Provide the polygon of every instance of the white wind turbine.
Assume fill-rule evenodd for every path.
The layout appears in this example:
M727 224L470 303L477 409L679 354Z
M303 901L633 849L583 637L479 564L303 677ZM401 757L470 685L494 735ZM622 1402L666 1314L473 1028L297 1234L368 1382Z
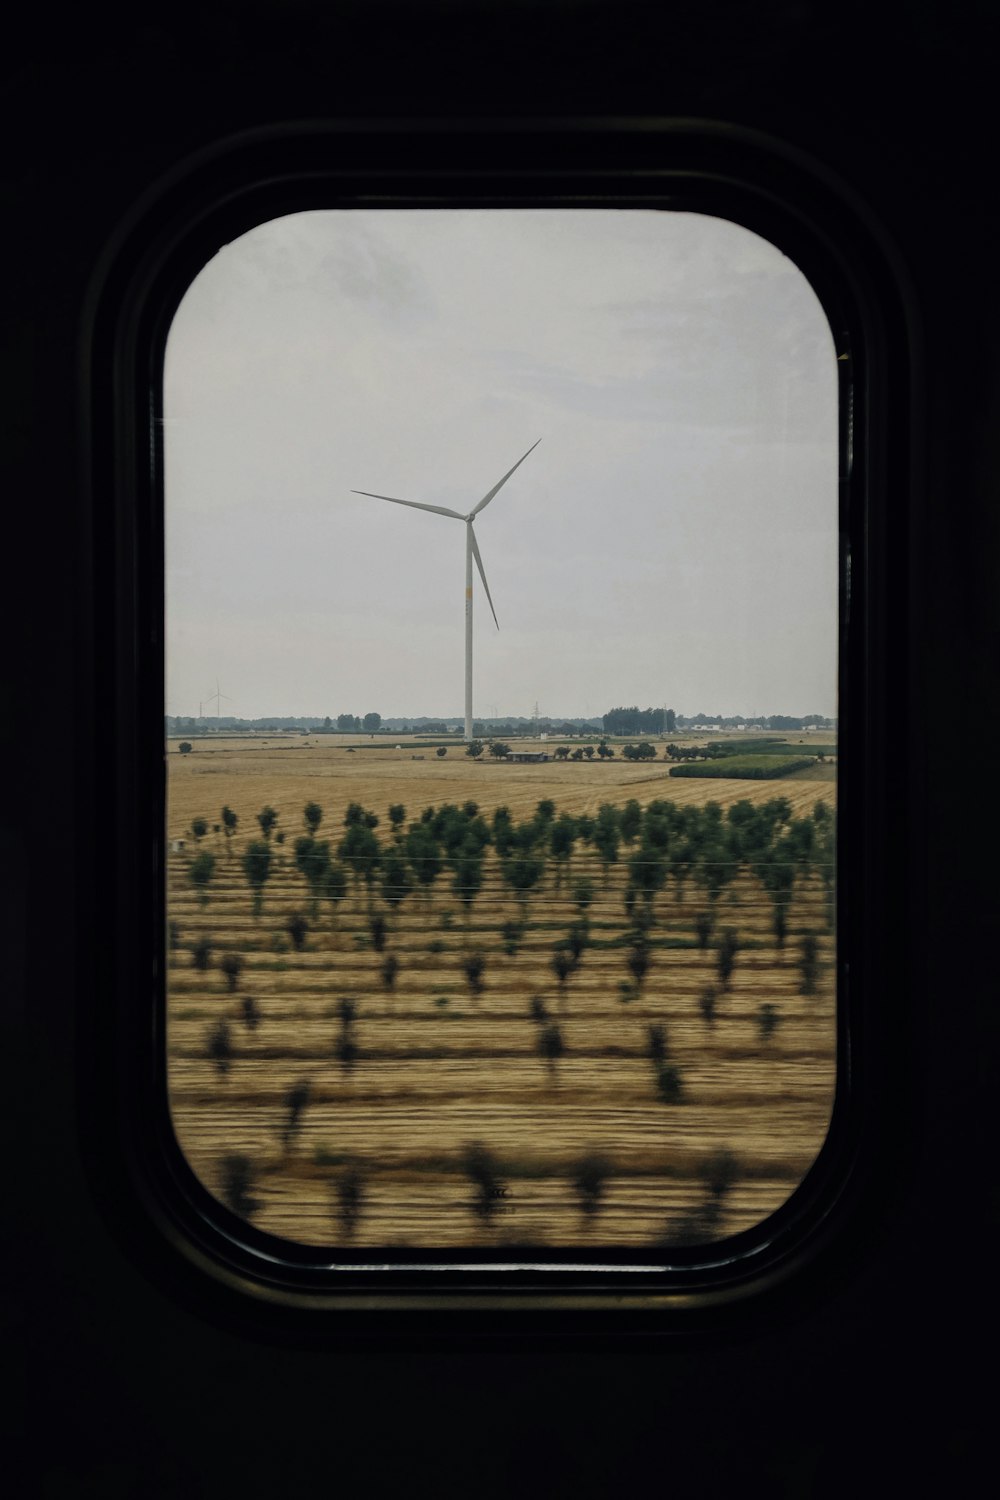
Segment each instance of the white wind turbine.
M220 704L221 700L232 701L228 696L220 693L219 686L219 680L217 679L215 693L208 695L206 701L210 703L216 701L216 727L218 732L219 728L220 708Z
M466 516L448 508L360 491L350 491L353 493L381 499L464 521L466 526L465 638L465 716L464 739L469 743L473 737L472 678L472 662L473 616L472 612L473 582L472 563L474 558L498 629L498 623L475 536L473 524L477 514L485 508L520 465L538 445L540 438Z

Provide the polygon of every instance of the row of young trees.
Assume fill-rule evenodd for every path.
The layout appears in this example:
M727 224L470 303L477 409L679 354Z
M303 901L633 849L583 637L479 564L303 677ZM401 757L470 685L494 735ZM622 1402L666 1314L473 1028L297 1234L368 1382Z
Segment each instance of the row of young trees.
M712 1028L730 985L741 946L736 930L718 923L719 898L740 869L755 873L772 900L775 942L784 946L789 906L797 879L815 868L832 894L833 820L826 803L818 803L809 817L795 818L785 798L759 805L738 802L724 814L717 804L683 808L669 802L602 804L594 816L559 813L551 800L542 800L532 816L516 821L504 807L487 819L474 801L428 808L408 824L404 805L390 805L385 826L377 815L354 802L346 809L337 838L319 839L325 813L315 801L303 808L303 832L294 841L293 863L309 890L313 921L325 896L337 907L351 885L366 896L368 935L377 954L380 982L391 993L400 967L399 955L386 947L387 921L407 899L428 898L443 874L451 872L451 889L469 913L483 888L484 862L492 851L501 878L518 900L520 916L500 926L505 952L516 953L527 927L528 899L549 872L557 888L572 876L573 853L582 846L594 851L607 879L617 866L625 875L622 897L627 924L619 949L626 973L619 992L624 1005L640 996L654 958L653 909L657 896L672 884L678 901L692 883L703 897L694 930L713 975L698 999L703 1019ZM584 874L571 882L576 915L552 949L550 962L563 1012L567 986L591 946L589 913L596 883ZM653 1092L667 1107L683 1104L687 1096L681 1065L671 1053L667 1024L659 1020L644 1027ZM702 1205L667 1227L665 1242L717 1236L731 1178L707 1171ZM259 915L276 843L283 838L274 809L265 807L256 817L260 832L241 856ZM539 1058L554 1085L571 1041L541 995L534 995L528 1009ZM502 1182L497 1161L483 1146L468 1149L463 1166L475 1187L475 1213L488 1222L495 1210L483 1208ZM608 1166L593 1152L573 1175L582 1213L594 1215L601 1203ZM354 1166L336 1178L337 1211L348 1238L364 1199L364 1173ZM357 1001L345 996L339 1004L340 1031L332 1050L346 1072L362 1056L355 1037ZM290 1150L312 1095L308 1081L289 1089L282 1139ZM237 1055L228 1022L220 1019L208 1038L208 1054L223 1075ZM481 995L490 955L468 946L459 959L473 1002ZM818 970L818 942L814 932L800 935L800 993L814 992ZM239 1213L260 1206L245 1170L230 1201ZM243 966L240 954L224 953L219 964L228 992L235 993ZM768 1040L781 1020L776 1006L765 1001L757 1017L762 1043ZM303 947L310 926L299 912L285 921L294 948ZM249 1031L261 1023L252 995L243 997L241 1017ZM232 838L239 822L227 807L217 828ZM193 953L198 967L208 967L210 945L203 937Z
M723 810L715 801L698 808L655 799L644 810L634 798L623 806L601 803L595 816L558 813L551 799L542 799L532 817L518 821L502 806L487 821L474 801L426 808L404 831L407 810L399 803L388 808L389 837L378 839L379 816L354 802L345 810L340 837L335 842L317 837L324 815L320 805L310 801L302 812L306 831L294 840L293 861L308 886L314 920L324 899L336 909L351 887L367 892L369 909L377 894L393 912L417 889L429 892L445 869L451 871L453 892L469 912L482 889L487 850L495 851L502 880L523 907L551 864L556 890L562 886L578 844L594 850L607 878L612 867L624 862L627 874L624 898L629 915L638 906L650 913L658 893L672 883L679 902L690 880L701 891L709 914L741 870L757 877L772 903L774 937L783 946L796 880L816 869L821 878L831 922L834 896L834 820L826 802L818 801L809 817L794 817L786 797L757 804L744 799ZM266 807L256 816L262 837L251 841L242 853L243 872L252 893L255 916L260 916L265 890L274 866L273 843L284 840L274 808ZM199 850L189 867L189 878L206 901L217 862L208 850ZM226 806L216 827L230 840L237 829L237 816ZM197 841L207 833L207 821L195 818L191 829Z
M663 1246L688 1245L712 1241L723 1233L727 1201L741 1174L741 1163L734 1153L725 1148L710 1153L697 1167L695 1176L702 1193L695 1209L668 1222L656 1243ZM510 1179L501 1157L477 1140L463 1147L457 1162L472 1191L465 1207L483 1227L492 1227L501 1213L512 1211ZM360 1218L370 1198L371 1169L355 1157L344 1164L329 1180L330 1212L346 1243L354 1239ZM584 1230L594 1223L607 1200L607 1189L614 1176L613 1165L603 1153L592 1149L579 1156L567 1173ZM259 1176L252 1159L243 1153L226 1153L221 1161L218 1177L220 1196L229 1209L243 1219L253 1219L265 1204L259 1196ZM287 1150L299 1131L304 1107L309 1101L312 1086L308 1080L291 1087L286 1096L282 1138Z
M557 890L566 876L575 842L588 840L608 872L622 862L627 876L622 899L628 924L621 947L628 976L619 987L623 1003L639 997L650 966L654 898L671 876L679 900L689 879L699 888L703 903L693 922L699 948L713 953L718 983L705 985L698 1003L707 1026L715 1023L719 1001L728 991L740 943L733 927L717 925L718 898L740 868L753 870L771 899L775 944L783 949L795 880L816 864L832 898L832 821L825 804L819 802L810 818L793 818L784 798L758 806L736 803L724 820L716 803L699 810L656 801L643 811L635 800L620 809L604 803L595 818L558 815L551 801L540 802L533 817L516 824L503 807L487 822L474 802L427 809L404 833L405 809L400 803L389 807L390 841L381 845L375 833L380 819L356 803L348 807L338 851L343 865L331 858L329 842L316 839L323 814L317 803L303 809L307 832L295 841L295 863L310 891L313 922L323 897L337 905L347 894L351 874L356 888L367 891L369 940L377 953L384 954L387 919L372 903L375 891L392 913L417 889L428 894L444 869L452 870L452 890L469 914L483 884L485 851L493 844L502 878L519 901L520 917L499 927L505 953L516 954L527 927L527 900L552 860ZM551 966L562 998L591 941L588 911L595 895L592 880L577 879L571 892L578 914L552 949ZM257 817L266 840L253 842L242 858L258 916L271 859L270 840L277 815L268 807ZM819 970L817 934L805 931L799 941L800 993L814 994ZM553 1072L565 1048L559 1025L536 1009L531 1014L540 1023L539 1050ZM479 948L466 948L460 961L473 1001L481 994L489 956ZM285 929L296 952L303 948L310 925L299 911L286 918ZM380 979L387 992L393 991L400 966L399 954L389 951L380 960ZM776 1008L765 1003L759 1017L761 1040L766 1043L779 1022ZM219 963L231 991L235 988L243 960L230 952ZM676 1097L680 1082L669 1064L657 1080L663 1098ZM207 968L209 944L203 937L192 951L196 966ZM200 883L200 857L191 866L192 881ZM430 950L444 949L436 939Z

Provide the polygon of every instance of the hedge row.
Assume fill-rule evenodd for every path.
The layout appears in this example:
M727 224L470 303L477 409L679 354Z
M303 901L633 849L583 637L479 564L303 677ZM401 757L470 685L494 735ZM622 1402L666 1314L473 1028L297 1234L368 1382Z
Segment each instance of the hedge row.
M723 757L715 761L694 762L672 767L669 774L673 777L741 779L777 779L814 764L814 757L799 757L752 755Z

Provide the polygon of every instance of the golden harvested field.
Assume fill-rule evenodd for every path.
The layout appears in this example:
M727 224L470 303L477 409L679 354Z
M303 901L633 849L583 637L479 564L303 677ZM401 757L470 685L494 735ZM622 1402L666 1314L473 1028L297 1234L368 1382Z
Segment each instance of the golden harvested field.
M746 866L712 901L696 870L680 886L672 874L651 899L644 975L627 967L635 942L624 902L629 843L606 873L593 845L577 841L563 875L549 856L540 882L520 901L504 880L497 850L485 850L482 886L467 915L446 864L428 892L417 887L394 909L353 879L340 903L314 899L292 853L308 801L324 811L317 837L338 845L349 802L373 811L383 851L394 845L387 807L402 802L408 827L426 807L475 801L488 822L499 805L526 822L545 798L561 813L595 815L600 804L663 801L694 807L787 799L795 818L807 819L820 799L832 807L836 784L824 779L771 782L671 779L663 762L509 764L470 761L456 745L443 760L426 748L379 749L359 735L352 751L338 738L196 741L192 754L168 753L168 835L186 842L168 858L168 918L176 927L168 983L168 1084L174 1126L184 1155L211 1191L236 1203L225 1158L245 1157L253 1222L264 1231L351 1255L370 1247L495 1249L501 1246L649 1248L700 1230L704 1239L748 1228L782 1204L814 1160L828 1128L835 1080L835 982L821 870L805 865L796 876L783 951L775 945L772 899ZM261 913L256 919L241 859L265 804L278 813ZM592 886L586 945L562 982L552 956L582 913L574 892L584 877ZM817 936L819 969L814 993L802 993L801 940L806 932ZM204 849L216 857L205 900L191 882L191 860ZM718 943L728 927L739 941L728 984L722 981ZM297 952L284 924L297 912L309 920L304 949ZM213 830L225 803L240 820L231 843ZM706 1173L727 1152L730 1168L714 1197ZM202 937L212 944L209 968L195 968L191 948ZM218 962L228 953L243 961L232 990ZM484 955L478 986L462 966L473 949ZM369 923L373 913L386 919L384 947L378 952ZM707 947L699 946L696 917L715 915ZM224 1020L228 1046L211 1055L210 1038ZM524 921L519 939L504 943L503 923ZM190 835L193 817L210 824L199 844ZM702 1010L706 988L716 992L714 1017ZM388 953L399 963L391 983L382 973ZM465 1153L478 1144L490 1154L470 1163Z
M475 799L486 814L505 804L516 818L532 814L542 798L552 798L560 811L594 813L601 802L648 801L661 798L683 804L716 801L724 807L743 798L758 803L779 795L787 797L796 816L810 812L818 796L832 803L836 793L829 764L816 767L811 780L801 779L802 772L778 782L672 779L666 762L632 763L623 760L506 765L492 762L487 754L477 762L466 757L461 743L449 748L446 758L438 759L433 748L412 748L401 738L402 749L382 748L384 737L339 736L296 738L194 740L191 755L176 754L178 739L168 745L169 786L168 835L182 838L196 815L217 822L222 804L230 805L245 825L266 803L274 807L289 837L302 831L302 805L310 799L321 803L326 813L324 833L351 800L359 802L384 816L389 803L402 802L412 818L425 806ZM517 749L552 749L540 742L517 741Z

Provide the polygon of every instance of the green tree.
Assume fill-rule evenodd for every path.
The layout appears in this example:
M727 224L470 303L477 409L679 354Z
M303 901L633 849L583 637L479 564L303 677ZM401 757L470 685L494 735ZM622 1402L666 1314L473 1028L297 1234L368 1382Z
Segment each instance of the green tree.
M377 839L371 828L365 824L352 823L338 847L338 855L353 871L356 886L363 880L367 888L370 902L373 884L379 870L380 860L380 847Z
M310 1081L303 1080L290 1087L285 1096L286 1119L282 1135L284 1149L288 1151L300 1129L303 1114L311 1099L312 1087Z
M661 852L644 837L635 854L629 859L628 866L630 886L642 899L646 906L647 912L651 912L655 894L663 885L666 879L668 866Z
M578 1200L582 1216L585 1221L594 1218L600 1208L606 1181L610 1173L610 1166L604 1157L595 1153L589 1153L578 1162L573 1174L573 1184Z
M560 1027L556 1022L548 1022L541 1026L538 1037L538 1048L540 1055L546 1063L551 1077L555 1080L558 1061L565 1054L566 1048Z
M626 964L633 978L637 991L640 990L649 967L649 949L645 942L638 941L628 951L626 955Z
M484 745L480 740L474 739L466 745L466 757L477 758L481 757L484 752Z
M243 966L243 959L241 955L235 952L226 952L219 961L219 968L225 976L229 992L235 992Z
M592 903L594 895L594 885L589 879L584 878L575 883L573 889L573 899L580 913L584 915Z
M354 1235L365 1193L365 1182L361 1169L355 1165L347 1165L337 1180L335 1188L339 1220L345 1239L350 1240Z
M670 872L675 882L675 898L678 904L683 900L684 886L695 862L695 851L690 838L683 837L672 842L671 849Z
M212 947L211 940L204 936L195 941L191 949L193 966L200 971L207 971L210 965L210 958Z
M801 995L813 995L816 991L819 969L819 954L818 939L814 933L808 932L801 936L799 961L800 983L799 987Z
M467 1147L462 1156L463 1169L474 1187L474 1196L471 1206L474 1214L484 1222L488 1222L494 1214L502 1196L503 1187L498 1174L498 1165L494 1156L486 1147L477 1142Z
M300 953L305 947L305 942L309 929L308 921L300 912L290 914L284 925L288 933L295 951Z
M260 1021L260 1012L253 995L247 995L243 998L241 1010L244 1023L247 1029L252 1031L256 1029Z
M480 950L471 950L463 954L461 962L463 970L472 995L476 1000L481 995L483 988L483 976L486 966L486 955Z
M502 806L495 810L492 822L492 834L494 846L500 859L506 859L514 847L514 827L508 807Z
M403 856L394 848L384 857L381 867L381 889L383 898L395 912L413 888L413 878Z
M776 1029L780 1018L776 1006L769 1002L765 1002L760 1005L757 1019L760 1038L762 1043L766 1044Z
M499 760L511 753L509 744L501 741L492 741L489 746L489 752L495 759Z
M294 847L295 864L305 879L311 894L311 918L317 920L319 900L325 889L327 872L330 865L330 850L328 841L319 841L310 835L302 835L296 839Z
M389 952L384 956L381 967L381 976L383 984L388 991L393 992L399 969L399 958L395 953Z
M576 964L573 955L564 944L560 944L554 949L551 960L551 965L558 981L561 995L563 994L566 979L574 971Z
M206 819L202 817L197 817L192 820L191 829L191 833L197 842L201 839L208 833L208 824Z
M263 835L265 839L269 839L272 832L277 821L277 814L272 807L267 806L256 816Z
M368 925L373 948L377 952L383 952L387 935L387 925L385 917L380 913L373 913L369 919Z
M442 863L438 846L435 838L426 822L411 825L404 842L406 857L415 876L429 898L431 887L440 873Z
M505 953L509 956L516 955L523 933L522 923L514 919L509 919L502 924L500 931Z
M668 1051L666 1028L662 1023L654 1023L647 1026L647 1050L651 1060L657 1068L667 1059Z
M722 933L716 946L718 975L721 985L724 990L729 988L739 944L735 930L728 926Z
M245 877L253 893L253 916L258 919L262 910L264 888L271 873L272 851L268 842L255 841L250 843L243 856L243 865Z
M662 1100L668 1104L674 1104L679 1102L683 1096L683 1082L680 1070L675 1064L667 1062L660 1066L657 1075L657 1089Z
M188 873L190 882L198 891L201 904L207 904L208 898L208 893L207 889L213 877L215 865L215 857L209 850L201 850L192 861Z
M622 810L619 824L622 837L626 843L631 843L639 835L642 825L642 811L639 803L634 799L629 799Z
M561 887L564 871L568 871L578 830L576 819L570 815L563 813L551 823L549 834L549 848L556 864L556 889Z
M695 865L694 874L696 882L704 891L711 905L715 905L722 891L730 882L735 872L729 857L729 851L721 837L710 837L700 847Z
M227 805L222 808L221 817L225 836L228 842L235 833L238 822L238 815Z
M529 854L511 855L503 864L502 874L505 881L516 895L520 905L522 921L526 920L528 894L540 881L544 871L544 863L542 859Z
M353 1038L353 1026L357 1012L356 1002L351 997L342 997L339 1002L339 1012L341 1023L341 1034L333 1050L346 1074L350 1072L358 1058L359 1050Z
M245 1219L251 1219L262 1206L261 1200L251 1195L254 1185L254 1172L250 1158L241 1154L229 1154L222 1158L220 1196L227 1207L235 1214Z
M322 809L317 803L310 801L304 806L304 819L309 835L314 838L322 821L323 815Z
M579 963L590 940L589 922L585 915L571 923L567 933L566 946L575 964Z
M610 804L604 803L599 807L591 835L591 841L596 850L604 868L606 881L612 865L617 862L620 837L620 816L618 810Z
M399 838L406 815L406 810L404 804L394 804L389 806L388 811L389 818L393 835Z
M231 1041L230 1029L225 1019L220 1019L209 1034L206 1051L209 1058L213 1063L220 1076L224 1076L229 1070L234 1053Z
M331 903L333 910L333 920L336 921L338 904L346 897L348 886L347 874L342 865L331 862L327 866L320 889L320 893L323 898Z
M179 754L186 755L192 752L193 747L191 743L187 741L181 741L178 747Z
M374 733L381 727L381 715L376 712L369 712L363 717L362 726L365 732Z

